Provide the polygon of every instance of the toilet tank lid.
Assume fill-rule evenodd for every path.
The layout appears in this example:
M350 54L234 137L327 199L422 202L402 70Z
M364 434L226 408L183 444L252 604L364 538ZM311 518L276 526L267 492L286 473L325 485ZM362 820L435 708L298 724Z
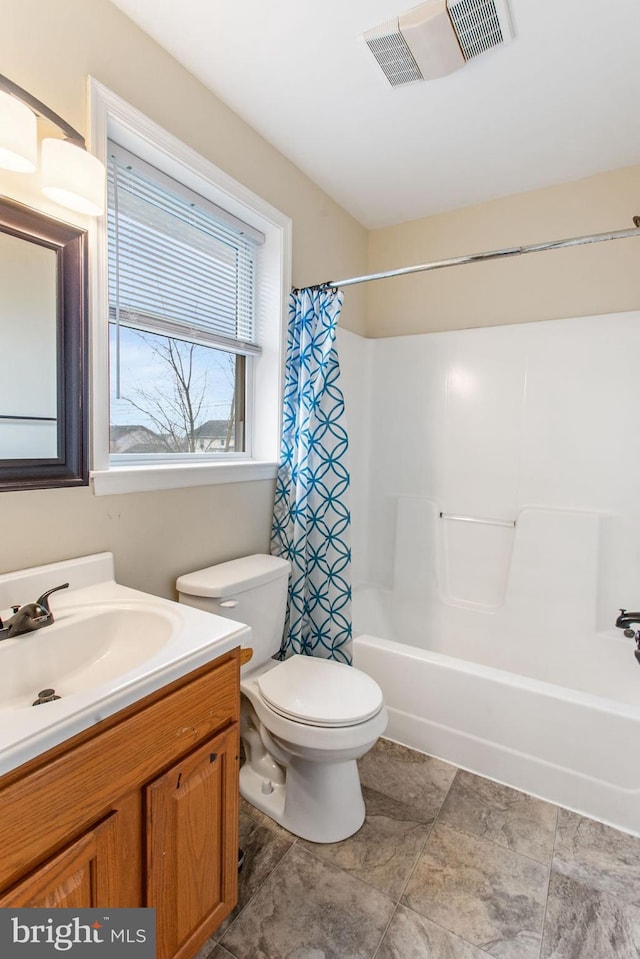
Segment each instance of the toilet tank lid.
M215 565L180 576L175 584L179 593L201 597L222 598L236 594L279 578L289 576L290 565L287 560L266 554L255 554Z

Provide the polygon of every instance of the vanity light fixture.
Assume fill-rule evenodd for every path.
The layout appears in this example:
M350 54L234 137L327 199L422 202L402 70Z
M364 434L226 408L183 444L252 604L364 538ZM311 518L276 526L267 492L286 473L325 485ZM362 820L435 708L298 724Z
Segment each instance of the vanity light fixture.
M65 135L65 139L45 138L42 143L41 156L41 185L43 193L53 201L74 211L93 216L104 214L105 166L87 150L84 138L55 112L9 79L0 74L0 167L17 172L32 173L37 169L37 133L36 116L42 116L57 126Z

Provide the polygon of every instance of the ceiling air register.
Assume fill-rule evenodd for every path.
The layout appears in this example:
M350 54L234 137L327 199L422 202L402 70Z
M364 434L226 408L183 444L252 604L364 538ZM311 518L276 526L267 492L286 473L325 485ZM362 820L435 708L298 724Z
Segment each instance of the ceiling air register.
M514 38L506 0L427 0L429 1L366 32L363 37L391 85L395 86L418 80L435 79L459 69L469 60L494 47L502 45Z

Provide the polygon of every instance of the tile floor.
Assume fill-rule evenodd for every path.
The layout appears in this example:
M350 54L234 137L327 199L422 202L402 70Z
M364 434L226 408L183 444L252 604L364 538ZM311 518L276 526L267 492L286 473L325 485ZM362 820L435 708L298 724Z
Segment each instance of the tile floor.
M239 906L198 955L197 959L481 959L592 959L640 959L640 840L585 818L383 739L359 764L368 815L359 833L338 845L320 845L297 839L243 801L239 837L247 859L240 875Z

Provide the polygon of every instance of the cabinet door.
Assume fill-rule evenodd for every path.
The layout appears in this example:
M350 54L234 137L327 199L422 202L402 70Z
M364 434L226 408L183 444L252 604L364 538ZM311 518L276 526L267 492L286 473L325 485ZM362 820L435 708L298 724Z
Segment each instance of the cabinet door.
M157 959L174 959L191 956L216 928L237 903L238 788L238 735L237 724L195 751L146 788L147 836L147 888L146 905L157 909Z
M63 908L106 907L118 905L117 885L119 881L117 855L113 857L118 840L118 818L120 814L116 812L36 870L6 893L0 897L0 907L24 907Z

